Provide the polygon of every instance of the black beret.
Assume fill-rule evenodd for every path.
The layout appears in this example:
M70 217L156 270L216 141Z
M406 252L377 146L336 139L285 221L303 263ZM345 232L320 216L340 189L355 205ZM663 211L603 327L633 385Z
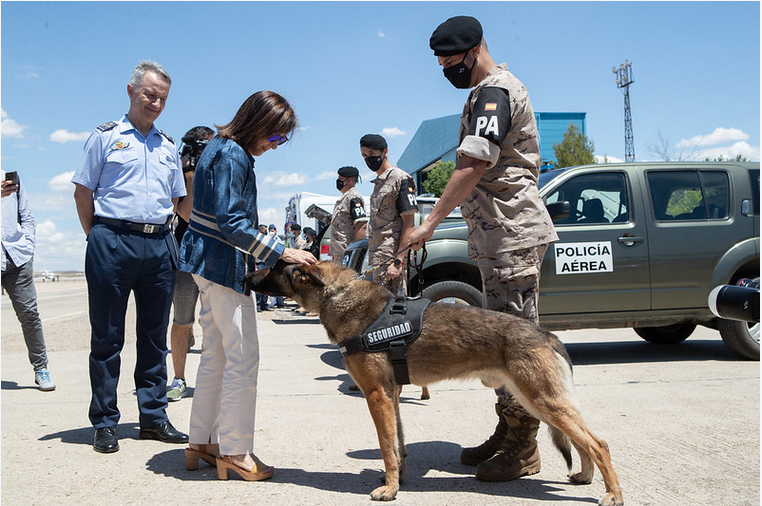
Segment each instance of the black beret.
M299 224L293 223L295 224L291 224L290 229L293 230L301 230L301 226Z
M346 166L339 168L337 172L339 176L346 177L357 177L359 176L359 172L357 168L353 166Z
M380 150L385 150L388 146L386 140L382 136L375 134L365 134L360 140L360 147L366 147L371 149Z
M483 35L483 30L479 21L471 16L457 16L449 19L439 25L430 38L430 47L434 52L435 56L441 56L445 57L463 53L476 46L480 43Z

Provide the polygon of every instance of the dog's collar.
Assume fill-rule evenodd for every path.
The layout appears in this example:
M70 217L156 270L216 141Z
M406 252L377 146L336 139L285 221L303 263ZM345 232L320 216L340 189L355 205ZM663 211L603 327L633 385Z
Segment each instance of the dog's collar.
M419 298L410 299L401 294L389 301L374 322L369 325L363 332L341 343L339 349L344 357L361 351L372 352L378 352L389 351L390 359L392 363L397 384L401 385L410 383L407 364L406 346L421 334L423 322L423 313L431 301L427 299Z

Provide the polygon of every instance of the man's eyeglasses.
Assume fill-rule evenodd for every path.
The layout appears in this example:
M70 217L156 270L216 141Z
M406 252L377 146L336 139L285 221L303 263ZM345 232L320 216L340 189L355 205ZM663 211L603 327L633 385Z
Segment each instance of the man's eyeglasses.
M289 139L285 136L278 134L274 134L267 138L268 142L278 142L278 145L281 145L287 142L288 142Z

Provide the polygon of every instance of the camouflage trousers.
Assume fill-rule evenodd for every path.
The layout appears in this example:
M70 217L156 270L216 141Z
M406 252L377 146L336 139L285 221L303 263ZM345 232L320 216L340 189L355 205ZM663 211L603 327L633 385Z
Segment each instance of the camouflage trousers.
M515 315L537 324L539 323L539 281L542 261L548 245L514 251L495 259L480 259L478 263L483 281L483 306L488 309ZM503 389L497 389L498 403L504 407L503 412L519 419L530 416L513 395Z
M392 279L387 279L386 274L387 269L392 265L393 259L383 263L374 271L372 280L376 283L380 284L396 295L399 289L403 288L403 293L407 295L407 284L406 280L407 276L407 260L404 261L402 267L402 271L399 277Z

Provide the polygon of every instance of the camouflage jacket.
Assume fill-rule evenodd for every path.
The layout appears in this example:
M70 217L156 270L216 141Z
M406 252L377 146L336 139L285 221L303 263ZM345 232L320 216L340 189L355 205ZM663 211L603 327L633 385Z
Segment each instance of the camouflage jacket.
M353 187L345 192L335 205L333 215L331 221L330 254L335 262L340 263L346 249L349 244L354 241L355 228L355 224L368 221L368 218L366 214L363 199L356 187Z
M509 72L504 63L492 69L470 94L462 114L459 134L460 144L457 150L458 156L465 155L488 162L488 166L474 190L461 205L462 213L469 227L469 256L474 259L495 259L508 252L551 243L558 240L552 221L539 195L537 185L539 170L539 138L534 114L527 91L523 84Z
M373 180L374 188L370 201L370 216L368 224L368 252L370 265L376 266L392 260L399 247L402 229L402 215L413 214L417 211L417 203L415 197L415 183L410 175L398 167L393 166Z

